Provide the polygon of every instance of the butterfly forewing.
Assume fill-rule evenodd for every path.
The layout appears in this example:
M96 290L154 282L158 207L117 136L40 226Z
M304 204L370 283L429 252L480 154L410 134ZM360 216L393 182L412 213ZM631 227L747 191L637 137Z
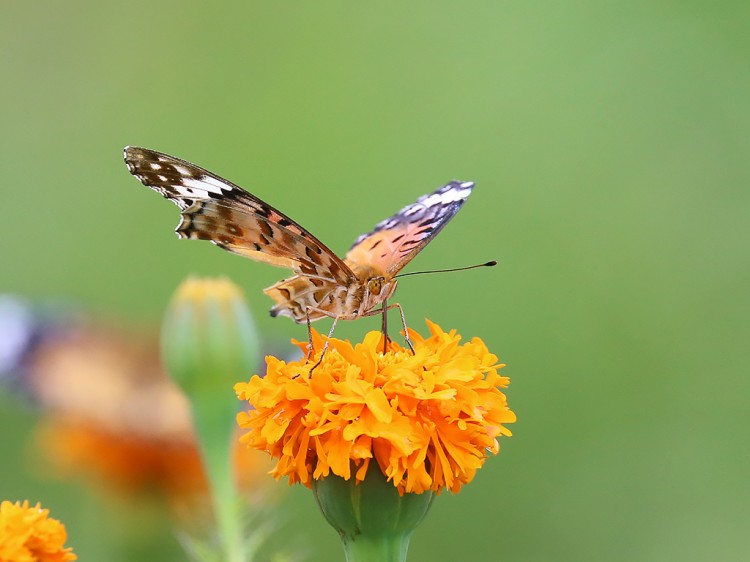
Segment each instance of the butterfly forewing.
M470 194L474 186L474 182L465 182L453 181L431 193L421 197L413 204L407 206L391 217L377 224L374 230L357 238L347 254L345 261L354 267L358 265L368 265L390 277L396 274L427 245L458 211Z
M181 209L182 219L176 230L181 238L206 239L228 251L276 266L289 268L302 275L315 277L336 285L348 285L356 278L347 265L323 244L293 220L238 186L194 164L159 152L137 147L125 147L125 160L129 171L143 183L172 201Z

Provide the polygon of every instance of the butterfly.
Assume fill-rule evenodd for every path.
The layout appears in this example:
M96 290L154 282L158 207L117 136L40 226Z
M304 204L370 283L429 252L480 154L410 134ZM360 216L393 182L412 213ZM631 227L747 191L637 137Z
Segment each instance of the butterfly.
M299 224L268 204L236 185L192 163L147 148L125 147L124 157L128 170L144 184L173 202L180 208L181 220L175 231L180 238L207 240L230 252L262 262L292 270L294 274L264 290L277 303L270 309L271 316L288 316L298 323L308 323L324 318L350 320L383 313L383 332L387 340L386 311L397 306L405 326L403 311L399 304L387 305L397 286L396 275L433 239L462 206L472 191L474 182L453 181L422 197L376 225L373 230L358 237L343 260Z

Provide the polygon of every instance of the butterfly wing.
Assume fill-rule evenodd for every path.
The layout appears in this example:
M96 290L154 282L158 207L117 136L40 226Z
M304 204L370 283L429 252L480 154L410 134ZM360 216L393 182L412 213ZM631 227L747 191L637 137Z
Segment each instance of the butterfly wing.
M393 216L378 223L374 230L357 238L347 254L345 261L354 268L360 265L368 265L390 277L397 273L427 245L459 210L470 194L474 186L473 182L452 181L429 194L422 196L413 204L406 206Z
M126 147L124 151L125 162L130 172L144 184L173 202L181 209L181 221L176 230L180 238L208 240L219 247L239 255L276 266L289 268L301 275L325 280L334 285L347 285L356 278L347 265L322 243L293 220L238 186L189 162L145 148Z

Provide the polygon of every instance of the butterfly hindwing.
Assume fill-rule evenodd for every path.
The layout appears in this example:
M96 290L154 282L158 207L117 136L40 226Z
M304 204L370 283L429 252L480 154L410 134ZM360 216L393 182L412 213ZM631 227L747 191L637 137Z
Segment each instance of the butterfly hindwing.
M368 265L389 276L393 276L399 271L424 248L459 210L472 191L475 183L454 181L441 187L432 193L422 196L414 203L403 208L399 212L377 224L374 230L357 238L347 254L345 261L353 266L360 265Z
M172 201L180 208L182 219L176 230L181 238L208 240L222 248L242 256L281 267L289 268L300 274L324 279L332 283L346 285L354 279L354 275L346 264L317 239L293 220L238 186L191 163L159 152L137 147L125 147L125 160L129 171L143 183Z

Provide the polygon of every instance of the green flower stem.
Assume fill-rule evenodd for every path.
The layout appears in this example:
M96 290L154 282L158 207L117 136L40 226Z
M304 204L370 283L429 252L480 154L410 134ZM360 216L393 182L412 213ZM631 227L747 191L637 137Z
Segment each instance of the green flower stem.
M399 495L398 491L383 475L374 458L370 463L365 479L357 485L353 476L348 481L332 474L321 480L314 480L312 488L321 511L328 521L338 532L342 540L347 562L405 562L411 534L427 514L434 498L431 492Z
M347 562L405 562L411 536L411 532L395 536L360 537L355 540L342 537L345 554Z
M216 420L220 418L221 412L194 405L193 416L200 443L204 467L207 474L218 533L222 544L222 550L228 562L245 562L244 542L235 480L231 462L232 454L231 432L227 432L222 438L217 438L212 429Z
M205 470L207 474L222 551L222 560L229 562L244 562L246 558L239 499L232 467L232 429L235 425L236 400L231 390L233 383L255 367L258 356L257 335L248 309L240 291L230 281L189 279L178 290L166 314L162 332L162 355L169 372L183 389L191 402L194 426L198 436Z

